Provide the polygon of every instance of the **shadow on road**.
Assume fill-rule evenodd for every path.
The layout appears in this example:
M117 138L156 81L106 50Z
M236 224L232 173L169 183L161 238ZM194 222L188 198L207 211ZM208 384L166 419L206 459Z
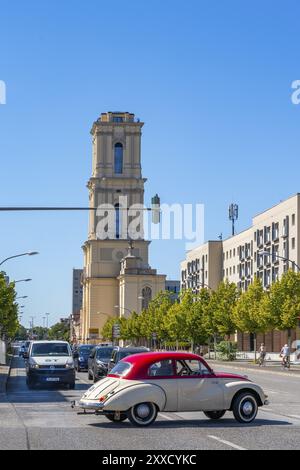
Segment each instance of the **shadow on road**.
M255 428L265 426L269 427L272 426L282 426L291 425L292 423L285 421L272 420L260 419L256 419L255 422L248 424L240 424L232 419L223 419L217 423L213 423L207 420L187 420L177 419L179 420L167 421L157 421L150 427L146 429L163 428L161 429L180 428L185 428L190 427L195 429L196 424L200 428L214 429L227 428L238 428L242 429L249 428ZM119 423L107 422L91 423L87 424L92 427L107 429L113 427L123 429L129 428L131 429L134 427L127 421ZM137 430L141 428L136 427Z

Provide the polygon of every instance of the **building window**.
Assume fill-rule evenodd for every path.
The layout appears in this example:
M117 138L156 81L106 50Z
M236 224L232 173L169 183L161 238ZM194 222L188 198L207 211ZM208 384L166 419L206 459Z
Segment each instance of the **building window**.
M115 225L116 231L116 238L119 239L120 237L120 208L119 204L116 204L115 207L115 217L116 227Z
M295 218L295 214L293 214L292 217L292 225L294 226L296 221Z
M123 117L119 116L114 116L113 118L113 122L119 122L117 123L122 122L123 122Z
M142 308L143 310L147 309L151 300L152 296L152 292L151 288L147 286L148 287L144 287L142 291Z
M122 174L123 172L123 145L120 143L116 143L114 149L114 164L115 174Z
M295 249L295 238L292 238L292 249Z

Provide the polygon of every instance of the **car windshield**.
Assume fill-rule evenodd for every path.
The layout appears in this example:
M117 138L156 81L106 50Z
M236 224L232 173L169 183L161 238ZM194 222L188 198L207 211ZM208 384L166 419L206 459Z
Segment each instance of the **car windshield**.
M110 374L119 375L117 376L124 377L128 373L131 367L131 364L126 362L119 362L110 372Z
M78 351L81 356L88 356L93 348L93 345L89 345L91 346L81 346Z
M97 351L96 357L99 359L110 359L113 349L112 347L100 347Z
M31 356L70 356L70 351L68 345L63 343L42 343L38 344L33 344L32 349Z
M140 353L145 352L145 350L129 350L127 351L120 351L120 360L128 356Z

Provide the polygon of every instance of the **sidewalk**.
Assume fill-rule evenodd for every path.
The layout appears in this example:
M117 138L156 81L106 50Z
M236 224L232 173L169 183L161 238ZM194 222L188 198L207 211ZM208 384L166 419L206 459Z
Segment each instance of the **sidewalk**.
M210 359L206 359L209 365L213 367L215 366L227 368L247 371L251 371L267 373L274 373L278 374L283 375L295 376L300 378L300 364L291 364L290 370L283 369L280 363L271 361L266 363L266 366L260 367L252 362L247 360L241 361L225 361Z

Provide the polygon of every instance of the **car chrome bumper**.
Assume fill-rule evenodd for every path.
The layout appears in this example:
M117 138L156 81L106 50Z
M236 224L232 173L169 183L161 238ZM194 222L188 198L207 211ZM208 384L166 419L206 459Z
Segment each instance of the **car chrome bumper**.
M85 410L89 410L102 411L104 407L104 403L98 402L93 402L85 400L81 400L77 401L72 401L71 403L71 407L74 408L80 408Z

